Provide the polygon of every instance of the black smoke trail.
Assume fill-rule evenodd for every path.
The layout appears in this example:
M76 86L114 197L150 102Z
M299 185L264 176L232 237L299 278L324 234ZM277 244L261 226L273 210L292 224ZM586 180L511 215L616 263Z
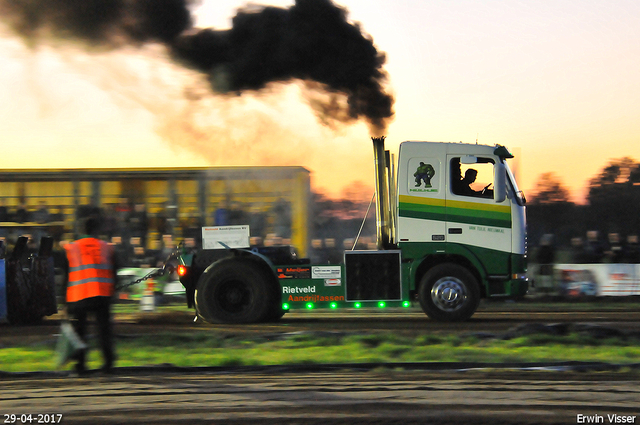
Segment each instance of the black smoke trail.
M190 10L193 2L189 0L0 0L0 13L7 24L33 46L43 37L83 41L90 46L109 48L153 42L165 44L177 62L207 74L213 90L223 93L238 93L261 90L271 82L287 82L295 79L309 82L308 87L346 96L346 105L336 102L334 97L329 101L315 105L315 110L335 120L347 121L365 118L369 123L373 133L382 133L393 114L393 98L384 89L387 79L384 69L385 55L377 50L371 37L364 33L358 24L348 22L346 9L336 5L330 0L297 0L292 7L252 6L239 9L230 30L194 29Z

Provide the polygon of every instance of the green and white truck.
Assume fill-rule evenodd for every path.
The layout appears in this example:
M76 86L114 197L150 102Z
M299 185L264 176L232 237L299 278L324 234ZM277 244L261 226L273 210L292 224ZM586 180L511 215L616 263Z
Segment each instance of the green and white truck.
M507 164L512 155L505 147L462 143L404 142L400 144L397 164L384 146L384 138L373 138L375 164L377 249L345 251L343 264L311 264L308 259L298 258L291 247L248 247L248 226L203 228L203 248L195 252L183 252L178 258L180 279L186 290L188 302L205 321L219 323L247 323L277 320L288 311L303 309L377 309L389 307L409 307L417 300L425 313L432 319L442 321L462 321L470 318L484 297L520 297L527 293L525 200Z

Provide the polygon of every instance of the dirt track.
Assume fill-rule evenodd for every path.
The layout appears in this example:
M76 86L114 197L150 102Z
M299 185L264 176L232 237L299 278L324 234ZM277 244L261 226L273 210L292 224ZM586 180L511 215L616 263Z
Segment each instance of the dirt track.
M311 373L300 376L289 374L157 374L142 376L132 373L110 377L76 378L57 377L3 380L0 413L49 413L62 414L62 423L79 424L114 423L161 424L169 423L262 424L270 423L287 424L418 424L427 423L450 424L574 424L579 415L600 415L615 414L634 417L637 424L640 419L640 387L638 380L627 380L618 374L583 374L543 372L498 373L458 372L423 373L419 372L369 372L337 371L329 373Z
M451 424L578 424L578 415L600 415L609 424L608 414L627 416L640 424L640 374L635 373L527 371L476 371L444 370L433 372L416 370L392 371L346 369L329 371L257 371L243 368L232 371L192 370L181 372L144 368L118 368L114 376L67 377L60 373L38 373L0 377L0 414L47 413L63 414L61 423L112 423L319 424L397 424L428 423ZM640 328L640 313L623 308L619 311L538 312L488 308L478 312L469 322L462 324L445 324L432 322L418 311L393 311L375 314L306 312L289 314L279 323L245 326L212 325L193 321L192 312L182 312L117 315L116 334L122 337L170 330L214 332L251 337L277 333L308 331L432 333L505 332L522 323L546 323L594 324L609 331L637 332ZM3 347L19 341L37 342L55 337L59 321L55 316L36 326L1 326Z

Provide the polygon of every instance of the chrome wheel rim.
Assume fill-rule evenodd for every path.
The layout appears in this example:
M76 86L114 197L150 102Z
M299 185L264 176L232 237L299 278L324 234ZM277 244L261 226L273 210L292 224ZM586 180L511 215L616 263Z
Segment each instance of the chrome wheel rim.
M444 311L454 311L462 307L468 298L468 294L465 284L458 278L450 276L446 276L437 280L433 286L431 292L431 297L435 306Z

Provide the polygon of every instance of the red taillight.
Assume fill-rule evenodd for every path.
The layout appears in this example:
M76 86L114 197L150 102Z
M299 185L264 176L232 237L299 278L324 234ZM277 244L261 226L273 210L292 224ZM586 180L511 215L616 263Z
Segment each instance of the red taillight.
M178 276L182 277L186 275L187 271L187 267L183 265L178 265L177 270L176 269Z

